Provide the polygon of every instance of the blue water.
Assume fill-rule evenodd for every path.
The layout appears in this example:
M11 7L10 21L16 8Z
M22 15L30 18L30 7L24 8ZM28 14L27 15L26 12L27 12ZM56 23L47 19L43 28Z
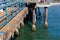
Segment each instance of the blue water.
M49 7L48 10L48 28L44 28L43 23L44 25L43 20L43 16L42 17L42 18L37 20L37 23L36 28L37 28L36 32L31 32L31 28L29 27L31 27L31 23L27 23L25 24L25 28L19 30L20 34L21 35L14 40L60 40L60 6L51 6L53 7ZM40 8L40 10L42 14L42 16L44 14L43 10L44 11L43 9L45 8Z

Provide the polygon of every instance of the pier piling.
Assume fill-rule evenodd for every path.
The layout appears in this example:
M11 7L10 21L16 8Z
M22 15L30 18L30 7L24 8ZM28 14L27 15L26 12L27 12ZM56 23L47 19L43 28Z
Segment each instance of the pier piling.
M19 36L19 32L17 28L15 31L15 35L18 36Z
M32 27L32 31L36 31L36 19L35 8L33 11L33 22Z
M21 27L24 28L24 22L22 20L21 25Z
M48 13L48 7L44 7L44 26L47 27L48 25L48 19L47 21Z

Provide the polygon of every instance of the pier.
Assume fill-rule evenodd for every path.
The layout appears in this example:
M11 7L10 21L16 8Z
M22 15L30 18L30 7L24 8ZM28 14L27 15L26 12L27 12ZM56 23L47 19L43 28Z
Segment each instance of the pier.
M49 13L48 8L55 5L60 5L60 3L57 3L57 1L54 2L53 0L53 3L49 3L48 0L43 1L45 0L41 0L39 3L38 0L31 0L33 1L29 0L31 1L23 0L24 1L20 0L10 0L12 1L7 0L9 1L0 2L0 40L10 40L12 36L13 39L14 37L14 35L19 36L19 29L21 28L25 28L24 23L24 22L26 19L28 23L29 21L32 22L31 30L34 32L37 30L36 27L37 20L36 17L36 9L40 7L43 7L44 9L44 24L43 24L45 28L48 28L48 24L49 26L48 21L48 11ZM29 13L29 11L30 11L30 12Z

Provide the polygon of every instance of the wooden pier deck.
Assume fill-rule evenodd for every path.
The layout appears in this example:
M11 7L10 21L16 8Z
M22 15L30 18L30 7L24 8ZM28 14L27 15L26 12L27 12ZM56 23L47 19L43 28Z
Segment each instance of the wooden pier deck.
M27 14L27 12L28 8L26 6L26 8L22 10L22 11L17 14L19 15L17 15L6 25L1 29L0 28L0 32L5 32L6 34L6 38L2 39L5 40L9 40L12 35L13 37L14 32L18 32L18 28L21 22L22 24L23 21L25 16L23 15ZM0 37L2 36L4 35L0 35Z

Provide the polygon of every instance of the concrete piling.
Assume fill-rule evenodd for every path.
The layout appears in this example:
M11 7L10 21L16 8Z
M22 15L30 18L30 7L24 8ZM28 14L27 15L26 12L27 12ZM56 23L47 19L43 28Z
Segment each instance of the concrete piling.
M15 35L18 36L19 36L19 32L17 28L15 31Z
M22 21L20 25L21 25L22 28L24 28L24 22Z
M14 38L14 32L12 35L12 38Z
M35 10L33 10L33 22L32 27L32 31L36 31L36 17Z
M36 17L35 10L33 10L33 24L36 24Z
M47 27L48 25L48 19L47 21L48 13L48 7L44 7L44 26Z
M20 29L20 25L19 23L18 29Z
M32 31L35 32L36 30L36 25L34 23L32 26Z

